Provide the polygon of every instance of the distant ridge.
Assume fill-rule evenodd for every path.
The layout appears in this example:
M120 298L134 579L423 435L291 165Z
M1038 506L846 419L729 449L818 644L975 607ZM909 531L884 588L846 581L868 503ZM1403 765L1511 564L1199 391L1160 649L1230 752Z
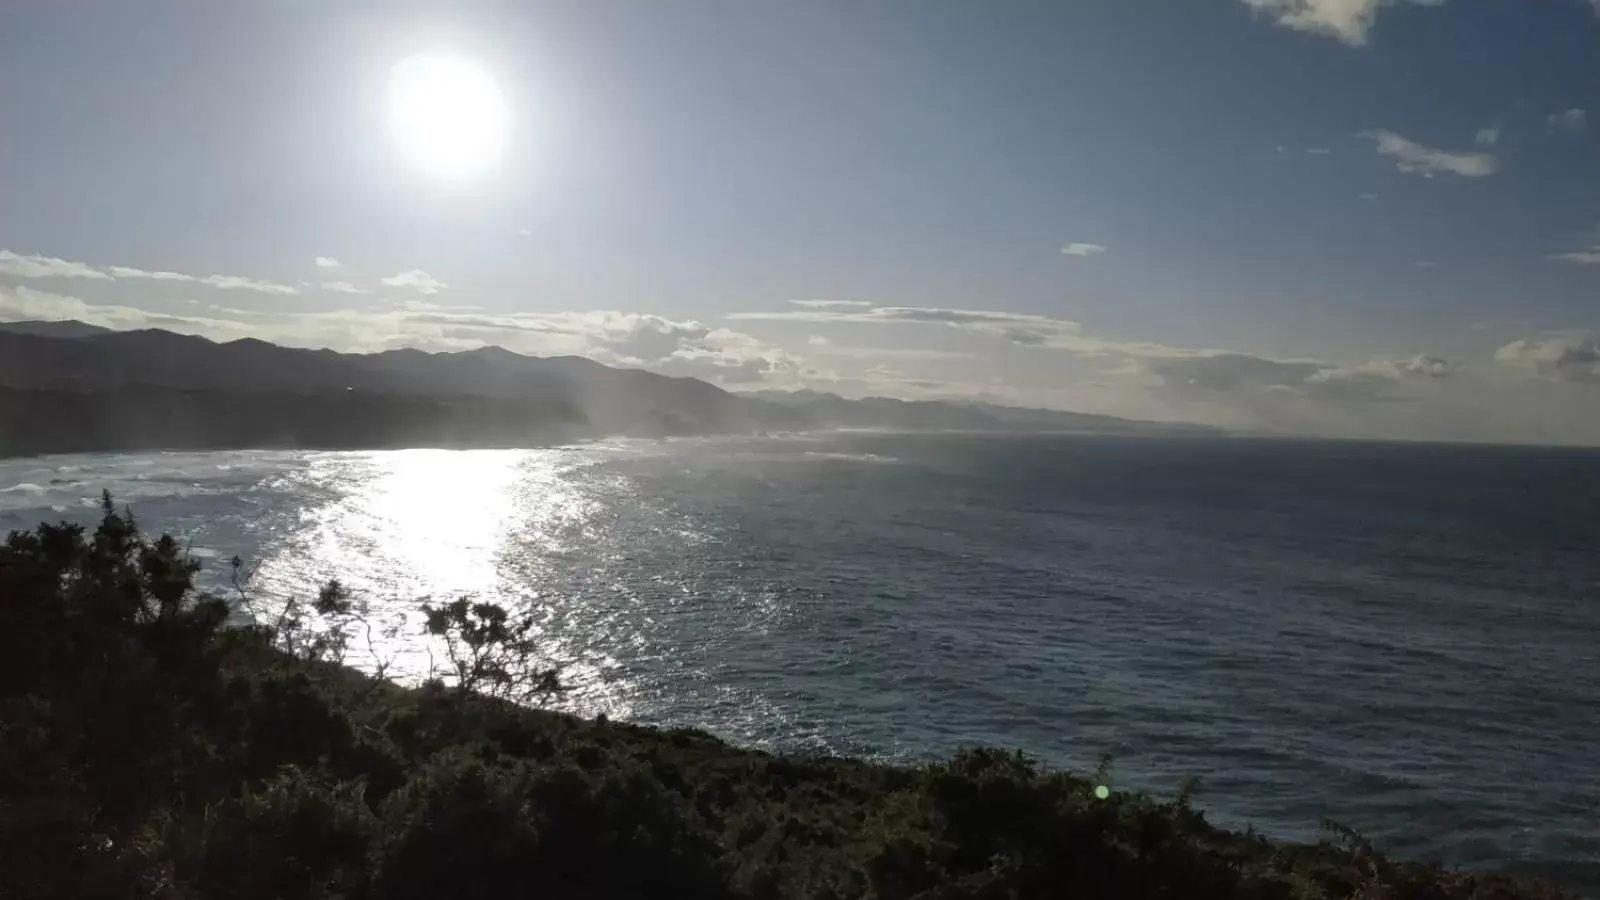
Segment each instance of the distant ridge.
M113 330L72 320L48 321L33 320L8 323L0 323L0 330L19 334L43 337L77 338L109 333Z
M245 446L514 446L610 435L653 436L739 433L848 427L917 430L1022 431L1081 430L1138 433L1173 431L1173 427L1102 416L946 401L850 400L814 391L731 393L701 380L608 366L583 357L533 357L496 347L450 352L397 349L368 354L284 347L251 337L223 343L158 329L116 331L73 321L0 323L0 455L167 447L226 448Z

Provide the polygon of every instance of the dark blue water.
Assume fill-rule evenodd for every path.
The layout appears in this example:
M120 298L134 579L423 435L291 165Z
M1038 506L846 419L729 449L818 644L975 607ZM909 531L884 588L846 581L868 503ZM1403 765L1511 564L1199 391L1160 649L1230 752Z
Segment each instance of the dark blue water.
M519 452L261 453L62 458L0 463L0 528L83 514L102 484L130 501L149 525L178 529L206 556L246 555L261 561L258 590L282 595L337 574L401 618L410 598L468 591L539 611L552 649L578 687L573 707L643 722L698 725L743 744L919 760L977 743L1022 748L1053 766L1085 769L1110 752L1119 784L1170 793L1188 773L1201 776L1212 817L1294 839L1310 837L1325 816L1347 822L1404 855L1508 866L1600 888L1600 453L1541 449L1266 440L840 435L810 438L629 443ZM420 646L413 636L389 649L405 666Z

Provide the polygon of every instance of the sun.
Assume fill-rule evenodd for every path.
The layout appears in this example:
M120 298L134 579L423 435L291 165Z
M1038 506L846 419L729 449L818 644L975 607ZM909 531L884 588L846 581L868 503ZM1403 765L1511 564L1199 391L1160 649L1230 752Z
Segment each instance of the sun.
M492 168L504 154L508 127L508 110L499 86L487 69L467 59L444 56L411 56L399 62L391 73L389 99L389 123L398 150L407 163L427 174L444 179L462 179Z

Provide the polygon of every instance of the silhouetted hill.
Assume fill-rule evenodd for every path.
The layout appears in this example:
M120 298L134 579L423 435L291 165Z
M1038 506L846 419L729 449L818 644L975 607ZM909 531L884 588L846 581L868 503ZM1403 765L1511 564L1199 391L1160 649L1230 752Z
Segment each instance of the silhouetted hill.
M71 321L0 324L0 455L163 448L465 446L514 446L610 435L657 436L835 428L996 431L1059 430L1148 431L1167 427L1100 416L971 404L873 398L855 401L816 392L733 394L703 381L611 367L582 357L532 357L495 347L437 354L409 348L360 355L285 347L252 338L223 342L161 330L114 331Z
M674 434L737 431L750 426L746 401L704 382L611 367L576 357L536 358L501 350L430 353L409 349L370 354L350 354L283 347L255 339L218 343L199 337L158 330L118 332L97 330L70 337L41 335L32 323L21 331L0 325L0 388L89 392L166 389L196 392L245 392L256 398L281 393L301 395L346 392L372 396L513 401L534 410L540 404L577 414L593 434ZM58 334L74 334L73 323L59 323Z
M7 323L0 323L0 330L18 334L29 334L38 336L72 338L92 336L97 334L110 333L110 329L70 320L63 321L26 321Z

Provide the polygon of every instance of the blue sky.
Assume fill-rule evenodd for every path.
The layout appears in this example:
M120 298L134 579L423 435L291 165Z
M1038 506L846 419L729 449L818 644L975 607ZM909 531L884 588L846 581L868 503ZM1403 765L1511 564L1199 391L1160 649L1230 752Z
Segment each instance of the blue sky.
M776 2L417 3L286 0L278 2L13 4L0 20L0 316L81 319L350 350L500 344L532 354L572 352L747 389L809 387L857 396L962 397L1298 433L1600 443L1600 9L1590 0L1179 0ZM496 80L509 116L502 156L472 177L444 178L407 166L388 125L390 78L398 61L420 54L469 61Z

